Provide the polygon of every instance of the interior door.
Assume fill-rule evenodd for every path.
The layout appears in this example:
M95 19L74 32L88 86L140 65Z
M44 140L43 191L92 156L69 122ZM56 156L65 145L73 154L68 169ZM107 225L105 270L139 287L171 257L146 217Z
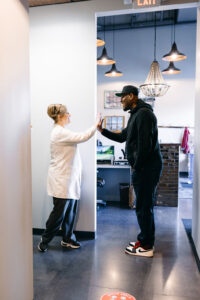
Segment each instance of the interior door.
M195 246L199 257L200 257L200 5L197 9L197 29L196 38L197 36L196 43L196 73L195 96L195 128L194 149L194 178L193 199L193 203L192 226L192 235Z

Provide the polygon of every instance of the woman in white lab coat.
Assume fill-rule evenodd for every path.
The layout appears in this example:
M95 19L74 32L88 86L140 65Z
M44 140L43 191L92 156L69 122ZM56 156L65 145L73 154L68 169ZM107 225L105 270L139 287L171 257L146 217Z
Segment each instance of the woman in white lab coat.
M66 106L61 104L54 104L49 106L47 112L49 117L53 119L55 124L51 133L50 147L51 155L50 164L48 172L47 185L47 189L48 195L52 196L54 207L46 223L46 228L42 236L41 241L38 245L39 251L43 252L47 250L48 244L54 237L61 227L63 238L60 244L64 247L69 247L73 249L80 247L80 243L76 240L73 230L77 209L78 200L80 199L81 177L81 163L78 146L78 143L86 142L88 140L94 135L97 125L99 122L99 117L97 117L96 124L84 132L78 133L72 131L64 127L70 122L70 114L67 110Z

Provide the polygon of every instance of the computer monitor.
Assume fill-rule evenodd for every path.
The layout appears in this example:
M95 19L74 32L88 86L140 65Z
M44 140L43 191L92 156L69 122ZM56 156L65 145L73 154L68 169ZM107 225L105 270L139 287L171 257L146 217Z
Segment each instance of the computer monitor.
M104 145L102 146L97 146L97 160L113 160L114 154L114 146L109 146L111 145L104 146Z

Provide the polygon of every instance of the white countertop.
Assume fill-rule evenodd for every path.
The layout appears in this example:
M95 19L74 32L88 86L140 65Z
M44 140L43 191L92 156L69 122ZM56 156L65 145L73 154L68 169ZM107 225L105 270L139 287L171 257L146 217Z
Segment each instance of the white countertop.
M97 168L109 168L118 169L116 168L123 169L130 169L130 166L128 165L113 165L109 164L111 165L107 164L97 164Z

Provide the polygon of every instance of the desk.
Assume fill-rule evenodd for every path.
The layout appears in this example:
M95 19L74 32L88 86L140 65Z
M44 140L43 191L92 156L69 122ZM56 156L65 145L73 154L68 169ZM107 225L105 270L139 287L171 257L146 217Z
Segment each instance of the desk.
M97 164L97 168L98 172L97 176L102 178L105 180L105 184L103 188L98 188L97 191L98 199L101 199L107 201L120 201L120 188L119 184L122 183L126 183L130 184L131 174L131 167L127 165L123 166L107 165L101 164L103 165Z

